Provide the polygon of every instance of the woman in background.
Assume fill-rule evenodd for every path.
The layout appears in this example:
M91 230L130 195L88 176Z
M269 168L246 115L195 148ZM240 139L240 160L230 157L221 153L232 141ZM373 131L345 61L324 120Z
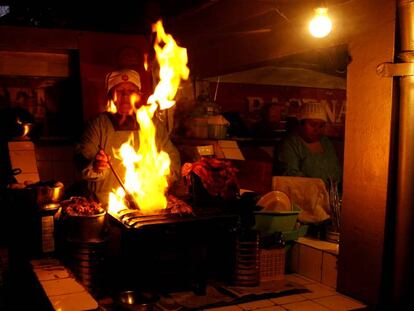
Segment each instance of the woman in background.
M289 179L282 184L278 184L279 189L293 191L292 195L297 195L302 199L302 203L300 207L303 211L298 215L298 220L309 225L307 233L308 235L325 240L328 230L333 224L337 225L336 218L337 220L339 210L332 209L331 203L333 199L331 190L335 189L339 200L341 191L338 185L341 186L342 172L335 149L329 138L324 135L327 119L327 115L323 104L316 102L309 102L302 105L298 115L298 127L289 135L282 142L278 157L280 171L280 175L288 176L307 177L312 179L305 180Z
M342 170L334 146L328 137L324 135L327 119L325 108L322 103L314 102L302 103L298 118L299 123L296 130L285 138L282 142L278 156L280 175L291 176L298 176L322 179L328 187L330 179L340 182L342 178Z

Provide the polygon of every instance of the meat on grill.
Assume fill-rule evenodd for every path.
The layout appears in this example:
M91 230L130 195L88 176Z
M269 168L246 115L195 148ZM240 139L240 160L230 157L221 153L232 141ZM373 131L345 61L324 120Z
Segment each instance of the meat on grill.
M167 206L165 210L157 210L152 214L192 214L193 212L192 207L185 202L170 194L168 194L167 197ZM118 212L118 216L122 217L129 214L133 213L135 215L144 215L148 213L144 213L138 209L133 209L127 208Z
M167 198L167 209L170 213L177 214L175 213L182 214L192 214L193 212L192 207L185 202L172 195L168 195Z

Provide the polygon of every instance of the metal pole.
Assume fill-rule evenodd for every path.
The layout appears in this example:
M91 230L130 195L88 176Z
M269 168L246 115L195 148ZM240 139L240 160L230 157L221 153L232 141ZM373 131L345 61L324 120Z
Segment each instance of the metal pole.
M393 273L394 277L393 282L392 299L394 303L399 304L405 301L410 302L409 295L412 295L412 291L414 287L414 247L413 243L414 235L414 75L407 75L399 78L400 89L399 110L399 122L397 180L395 220L394 253ZM399 13L401 52L399 56L404 63L414 63L414 1L400 0L398 4Z

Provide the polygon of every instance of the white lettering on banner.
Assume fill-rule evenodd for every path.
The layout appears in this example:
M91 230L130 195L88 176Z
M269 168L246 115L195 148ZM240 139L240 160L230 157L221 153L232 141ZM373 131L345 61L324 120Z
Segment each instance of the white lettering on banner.
M342 123L342 119L345 115L345 103L347 102L343 101L340 105L337 100L331 100L331 102L330 102L326 100L321 100L321 102L325 104L325 108L327 113L328 119L331 123Z
M301 105L302 105L301 100L297 98L290 98L286 103L287 108L289 117L296 117L297 114Z
M248 105L248 112L257 112L261 110L264 104L264 101L262 97L247 97Z
M289 98L285 104L285 106L289 108L289 115L295 116L298 111L300 107L303 103L318 101L324 104L327 112L328 122L333 123L343 123L346 112L346 100L339 101L336 99L329 100L323 99L324 100L319 100L312 98L301 98L303 99L295 98ZM252 113L260 111L263 107L265 102L263 97L255 96L256 97L247 97L248 107L248 112ZM279 101L277 97L271 97L271 103L278 103Z
M274 103L278 104L276 103L279 103L279 101L277 97L272 97L271 101L272 105Z
M343 123L343 118L345 117L346 109L345 110L346 105L346 101L344 99L339 105L338 100L320 100L320 102L325 104L326 114L327 112L328 121L331 123ZM315 101L315 99L311 99L307 98L301 100L296 98L292 99L288 99L288 107L292 104L301 106L302 104L303 103ZM296 110L299 107L295 107Z
M337 122L343 122L342 119L342 117L345 117L346 113L346 100L343 100L341 106L340 113L339 111L339 116L337 120Z
M297 105L299 108L302 104L302 100L297 98L291 98L287 101L288 105L288 106L292 104L295 105Z
M334 100L332 101L333 103L334 104L330 106L326 100L321 100L321 104L322 102L324 104L326 113L329 121L333 123L335 123L336 119L335 117L336 107L336 102L338 101Z
M302 101L304 103L311 103L317 101L315 99L311 98L303 98Z

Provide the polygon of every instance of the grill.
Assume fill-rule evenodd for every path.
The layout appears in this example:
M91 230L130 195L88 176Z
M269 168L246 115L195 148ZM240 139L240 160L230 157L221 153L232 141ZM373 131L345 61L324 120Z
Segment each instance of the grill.
M212 208L208 209L201 209L191 214L182 214L172 213L161 211L159 213L150 215L144 215L140 212L135 210L127 210L117 215L110 215L120 223L127 229L139 229L146 226L155 226L165 224L177 223L190 222L198 222L212 219L234 217L233 215L226 215L222 213L219 209Z
M193 215L183 215L166 213L144 216L136 211L129 211L119 215L109 215L110 231L109 250L108 254L110 265L109 271L111 284L120 284L118 290L131 289L145 291L169 291L192 290L196 293L203 293L205 289L207 280L212 279L225 281L230 280L234 265L234 254L236 233L238 222L238 216L224 213L218 209L210 208L195 210Z

